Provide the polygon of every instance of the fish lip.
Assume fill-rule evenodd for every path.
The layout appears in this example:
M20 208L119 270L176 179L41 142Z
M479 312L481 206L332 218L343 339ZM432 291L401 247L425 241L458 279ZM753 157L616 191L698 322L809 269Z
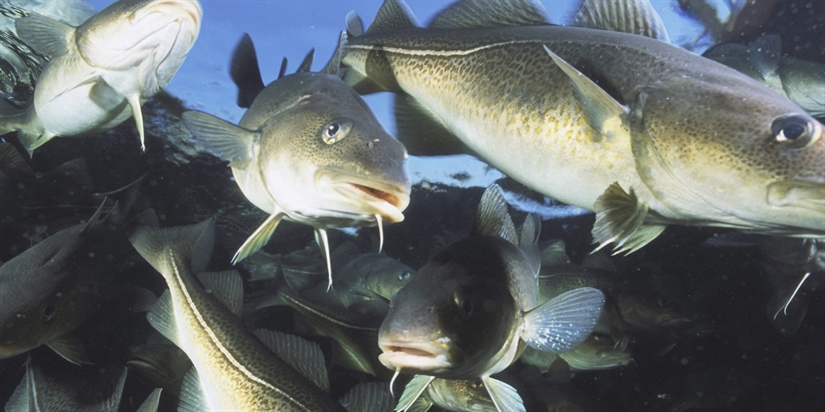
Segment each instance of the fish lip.
M767 200L770 205L776 207L791 207L807 209L825 214L825 183L817 182L810 182L795 180L784 180L770 183L767 188Z
M183 12L187 17L198 25L202 17L202 8L199 1L164 0L160 0L155 2L141 12L135 15L138 19L143 17L146 15L157 12L159 8L172 7L174 10Z
M449 338L442 338L432 342L423 342L380 340L378 344L383 353L379 356L379 360L383 365L392 370L398 369L426 373L437 373L451 369L454 365L450 352Z
M367 207L374 210L373 215L377 214L382 216L386 223L396 223L404 220L403 212L409 204L411 187L408 181L401 184L370 179L333 169L322 169L318 175L328 177L333 184L332 188L339 194L348 199L357 199L365 202Z

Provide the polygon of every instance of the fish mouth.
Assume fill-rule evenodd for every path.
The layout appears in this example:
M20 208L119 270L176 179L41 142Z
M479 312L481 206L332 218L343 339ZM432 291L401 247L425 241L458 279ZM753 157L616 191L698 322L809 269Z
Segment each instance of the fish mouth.
M392 370L403 370L418 373L437 373L452 369L455 364L450 353L451 344L449 338L441 338L434 342L411 342L389 341L378 341L379 347L383 353L379 356L379 360L383 365Z
M374 180L330 170L325 170L320 174L330 180L332 189L343 198L348 207L363 214L373 215L380 215L383 221L387 223L396 223L404 220L403 210L409 205L411 188L409 183L396 184Z
M184 0L161 0L153 3L140 13L136 13L136 19L139 19L144 16L153 13L158 13L178 15L183 15L195 23L200 23L202 16L202 7L198 1Z
M769 184L767 190L767 200L770 205L778 207L795 207L812 210L818 213L825 214L825 184L821 183L798 181L780 181Z

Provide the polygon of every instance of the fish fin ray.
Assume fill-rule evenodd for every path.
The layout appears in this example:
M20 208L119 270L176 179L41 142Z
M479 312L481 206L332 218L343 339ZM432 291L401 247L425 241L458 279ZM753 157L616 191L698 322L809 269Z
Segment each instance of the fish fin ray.
M178 412L202 412L210 409L207 404L207 401L201 385L199 376L196 369L193 367L185 374L180 388Z
M595 202L594 207L596 214L596 221L592 230L594 243L600 243L594 252L612 243L616 243L620 250L615 253L631 253L639 249L654 239L664 231L665 225L645 224L645 220L648 214L648 207L639 201L632 189L627 193L617 182L613 182Z
M354 11L350 11L346 16L346 30L345 34L355 37L361 36L364 32L363 22L358 14Z
M157 412L159 407L160 401L160 396L163 388L155 388L137 410L137 412Z
M402 0L385 0L379 9L373 22L365 33L371 33L386 30L409 27L415 27L419 26L418 20L414 15L407 4Z
M278 258L268 253L262 251L258 251L247 258L244 262L244 266L249 274L249 281L256 281L273 280L277 279L280 266Z
M343 79L343 73L341 65L341 60L346 50L347 44L347 32L341 32L338 46L329 61L321 71L321 73L337 76ZM350 18L350 14L355 14L351 11L347 16L348 20ZM356 14L355 16L360 23L360 19Z
M526 412L522 399L515 388L504 382L500 381L488 376L483 376L481 379L485 386L494 404L499 412Z
M174 311L170 293L168 289L161 294L161 295L147 314L147 320L154 329L177 346L181 348L177 326L174 316Z
M46 345L63 358L72 363L78 365L91 365L92 363L89 359L84 346L80 340L76 336L69 334L55 339L47 343Z
M600 316L605 302L605 296L600 290L588 287L582 287L564 293L531 310L525 314L524 330L522 336L524 341L530 346L541 351L554 352L562 352L573 349L581 343L590 335Z
M249 108L260 93L265 87L261 75L257 55L250 35L245 32L241 39L235 47L230 65L230 77L238 88L237 105L242 108Z
M543 266L558 266L570 264L570 259L566 251L566 245L564 241L560 239L551 242L541 247L541 262Z
M395 408L395 411L407 411L423 393L431 382L436 378L434 376L422 375L415 375L409 382L401 395Z
M531 267L534 271L534 275L536 278L539 274L541 266L541 254L538 243L539 238L541 231L541 220L534 214L528 213L520 229L518 246L522 251Z
M657 39L666 42L670 42L668 34L659 14L648 0L584 0L573 19L573 24L577 26L582 27L635 34Z
M585 256L581 264L581 267L586 268L592 268L599 269L612 272L619 272L615 264L606 253L599 252L595 252Z
M481 198L473 228L473 233L478 235L491 236L497 236L512 243L514 245L518 245L518 239L514 225L508 211L508 205L504 199L500 186L496 184L492 184L486 189Z
M192 225L166 228L159 228L147 226L142 226L135 230L129 240L141 256L159 272L163 273L166 265L164 251L173 248L179 252L185 260L191 262L192 273L198 273L204 270L210 258L214 244L214 233L215 229L214 218L210 218L197 224Z
M546 17L546 11L540 2L529 0L463 0L453 4L436 15L431 21L427 28L451 29L460 28L480 28L513 27L550 24Z
M29 177L34 177L35 173L34 171L25 159L11 143L0 143L0 164L4 170L8 170L15 174L17 174Z
M22 41L35 50L40 53L53 57L68 53L77 47L73 43L74 39L75 27L55 19L35 13L31 13L27 16L16 20L15 27L18 36Z
M313 47L304 58L300 64L298 68L295 73L307 73L311 71L311 67L314 57L315 50Z
M4 410L8 412L28 412L38 410L34 404L34 399L30 397L29 380L30 368L28 365L30 361L26 361L26 373L6 403Z
M256 229L237 251L232 260L233 265L237 263L261 249L269 240L282 219L283 215L279 213L277 213L268 217L264 223Z
M391 411L393 400L385 383L381 382L362 382L350 389L340 400L341 405L348 411L352 412L371 411Z
M219 272L202 272L195 274L205 288L211 290L212 294L231 311L230 312L240 317L243 307L243 300L244 294L242 276L235 270L228 270Z
M227 162L234 168L245 169L253 159L253 146L260 136L258 132L248 130L205 113L193 111L183 112L182 120L194 138L206 151Z
M144 123L143 119L140 99L140 95L135 95L131 96L126 96L126 100L130 106L131 112L136 124L140 141L142 151L146 152L145 151L145 138Z
M330 390L329 381L322 351L318 344L296 336L265 329L256 329L254 333L256 337L282 360L291 366L302 375L326 392Z
M429 398L424 397L420 397L405 411L410 412L426 412L430 410L434 404Z
M87 161L83 158L72 159L61 164L44 175L44 178L53 179L59 179L68 178L75 182L79 186L87 190L92 189L92 179L88 171Z
M440 156L456 154L470 153L470 149L456 137L439 119L432 110L421 104L411 96L404 94L395 94L393 110L396 121L396 133L398 140L402 142L412 156Z
M782 43L780 35L765 35L758 38L751 43L748 48L748 54L751 61L763 80L770 81L772 80L777 81L781 84L781 80L778 80L777 72L779 61L782 56Z
M574 93L581 104L588 125L602 137L611 138L617 135L630 135L625 120L630 112L629 108L617 101L607 92L592 80L553 52L544 44L545 50L556 64L568 77L573 85Z

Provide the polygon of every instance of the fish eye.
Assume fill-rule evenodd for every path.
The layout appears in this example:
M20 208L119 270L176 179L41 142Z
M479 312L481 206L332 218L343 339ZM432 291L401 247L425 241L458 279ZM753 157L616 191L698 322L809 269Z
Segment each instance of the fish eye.
M400 281L404 281L408 280L411 276L412 275L410 272L406 271L398 274L398 280Z
M329 144L333 144L347 136L352 127L352 121L345 119L336 119L326 124L323 129L322 138L325 143Z
M45 305L42 310L42 316L43 320L47 321L52 319L56 313L57 309L55 304L54 303L50 303L46 305Z
M669 299L662 297L658 298L657 299L657 303L659 307L665 307L669 306L670 302Z
M771 129L773 135L776 141L791 148L798 149L807 147L815 140L815 128L813 123L804 116L796 114L789 114L777 118L772 124Z
M468 319L472 315L473 309L473 303L471 299L467 290L461 287L454 289L453 294L453 299L456 306L459 310L459 312L464 319Z

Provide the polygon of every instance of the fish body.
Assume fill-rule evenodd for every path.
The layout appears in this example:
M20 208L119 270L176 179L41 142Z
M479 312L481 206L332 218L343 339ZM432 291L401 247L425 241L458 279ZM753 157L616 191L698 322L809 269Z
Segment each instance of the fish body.
M331 272L326 229L399 222L408 203L411 185L407 167L407 154L404 146L386 133L361 98L337 76L332 74L308 72L311 56L302 66L306 70L279 78L260 91L254 85L242 101L255 97L238 126L203 113L185 112L182 119L198 142L210 152L229 162L237 184L252 203L270 216L240 248L232 261L237 262L258 250L266 243L281 220L286 219L312 226L327 259L327 268ZM257 61L250 38L245 35L238 47L232 67L250 65ZM254 67L254 75L261 76Z
M796 103L811 115L820 119L825 117L825 65L818 63L782 55L782 39L777 35L765 35L746 45L738 43L727 43L715 46L704 53L703 56L731 67L763 83L775 91L785 96Z
M579 288L540 306L537 302L537 282L538 262L532 262L525 250L535 245L540 228L540 221L529 215L518 238L498 186L493 185L483 194L473 232L470 236L450 245L436 255L409 280L392 298L389 312L379 330L379 345L383 352L378 359L389 369L447 379L481 379L499 410L523 410L523 405L512 387L489 376L503 370L513 363L524 348L524 342L538 349L557 352L572 349L589 335L601 311L604 300L603 293L591 288ZM421 385L421 393L430 381L416 377L413 381Z
M74 330L98 307L118 270L116 265L122 261L124 247L128 248L127 237L123 227L99 221L103 205L85 224L78 224L61 230L0 266L0 358L7 358L30 350L43 344L48 345L66 359L75 363L84 363L85 359L76 343L68 334Z
M34 13L16 21L17 35L35 50L51 57L39 77L34 92L33 104L29 108L0 116L0 132L4 133L19 130L21 141L29 153L56 136L76 136L91 135L109 130L131 117L135 118L142 146L145 146L141 106L146 100L160 91L171 79L183 62L199 33L202 10L198 0L120 0L97 13L77 27Z
M191 360L197 373L195 378L184 378L184 386L196 386L193 402L203 401L199 408L230 410L337 411L344 410L315 384L279 358L245 328L238 315L242 304L241 280L238 274L220 273L212 277L216 283L207 290L195 276L188 260L191 255L194 267L201 268L206 265L202 260L211 253L214 222L209 220L196 225L181 228L159 229L147 227L139 228L130 239L135 247L166 279L169 289L150 314L150 321L167 337L183 349ZM216 296L223 296L223 302Z
M792 102L741 73L661 41L628 33L547 25L540 14L524 2L460 1L443 12L426 28L418 28L403 2L387 0L366 33L352 26L341 59L349 83L362 93L385 90L397 93L396 110L399 138L413 154L472 153L530 188L568 204L595 211L594 240L603 245L615 243L620 251L633 252L659 235L667 224L710 225L756 232L808 237L825 233L825 144L823 126Z

